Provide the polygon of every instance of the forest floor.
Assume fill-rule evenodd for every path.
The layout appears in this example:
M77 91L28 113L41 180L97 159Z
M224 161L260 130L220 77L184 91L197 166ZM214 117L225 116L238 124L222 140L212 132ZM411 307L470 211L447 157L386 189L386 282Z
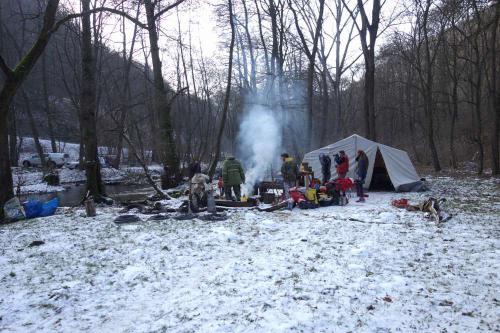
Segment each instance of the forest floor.
M433 189L425 193L371 193L365 204L351 203L344 207L329 207L312 210L281 211L270 213L241 209L230 212L227 221L208 222L197 219L184 221L170 219L159 222L147 221L148 216L138 214L144 221L136 224L118 225L113 222L120 208L100 207L96 218L84 218L82 209L60 209L59 215L0 226L0 331L9 332L363 332L498 332L500 328L500 190L498 178L432 176L427 178ZM428 196L447 197L446 211L453 215L452 219L440 225L418 213L397 209L389 205L392 199L404 197L416 202ZM33 246L36 240L44 241L43 245Z

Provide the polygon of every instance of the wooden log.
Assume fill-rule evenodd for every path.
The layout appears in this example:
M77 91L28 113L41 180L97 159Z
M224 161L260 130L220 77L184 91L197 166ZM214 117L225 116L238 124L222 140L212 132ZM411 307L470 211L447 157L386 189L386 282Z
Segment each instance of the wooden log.
M289 204L285 201L284 201L270 207L265 208L261 208L257 207L257 211L258 210L262 212L271 212L279 210L287 207L288 205Z
M239 201L221 200L215 200L215 202L216 206L231 207L254 207L256 206L256 202L254 201L249 201L243 202Z

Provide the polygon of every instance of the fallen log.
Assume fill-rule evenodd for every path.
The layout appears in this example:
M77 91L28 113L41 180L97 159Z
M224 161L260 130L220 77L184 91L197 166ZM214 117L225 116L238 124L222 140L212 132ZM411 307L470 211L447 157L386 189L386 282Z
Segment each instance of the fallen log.
M239 208L240 207L254 207L256 206L256 202L252 201L245 201L247 202L240 201L222 200L218 199L220 200L215 200L215 202L216 206L229 207Z
M289 204L285 201L284 201L270 207L264 208L255 207L258 208L256 209L262 212L271 212L279 210L287 207L288 205Z

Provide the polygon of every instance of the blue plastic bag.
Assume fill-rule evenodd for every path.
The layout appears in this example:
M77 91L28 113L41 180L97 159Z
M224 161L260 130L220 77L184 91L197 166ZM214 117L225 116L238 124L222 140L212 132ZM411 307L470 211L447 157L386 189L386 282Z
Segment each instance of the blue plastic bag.
M57 197L48 201L43 204L42 209L39 216L41 217L50 216L54 214L59 204L59 200Z
M27 219L41 217L49 216L54 214L59 204L59 198L54 198L44 203L44 202L37 200L29 200L23 203L23 205Z
M23 203L24 211L25 209L25 214L27 219L39 217L41 212L42 212L43 206L43 202L36 200L31 199Z

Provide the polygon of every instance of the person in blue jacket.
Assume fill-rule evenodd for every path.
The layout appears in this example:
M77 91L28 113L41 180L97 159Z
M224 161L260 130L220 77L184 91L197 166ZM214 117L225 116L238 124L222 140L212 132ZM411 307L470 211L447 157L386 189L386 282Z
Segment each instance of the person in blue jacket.
M357 196L360 198L356 201L358 202L364 202L365 200L363 189L363 185L364 185L368 169L369 163L369 161L367 156L363 150L358 150L358 153L356 159L357 165L356 170L356 174L357 178L355 184L356 182Z

